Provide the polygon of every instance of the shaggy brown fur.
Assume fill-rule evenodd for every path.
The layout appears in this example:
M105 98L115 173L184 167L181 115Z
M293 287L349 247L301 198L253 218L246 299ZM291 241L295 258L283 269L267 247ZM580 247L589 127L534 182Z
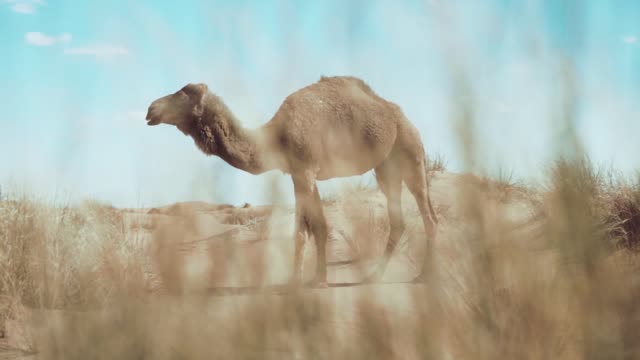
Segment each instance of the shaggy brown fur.
M401 190L403 181L417 201L422 216L428 244L435 237L437 220L429 198L424 150L417 130L406 118L398 106L378 96L362 80L352 77L322 77L319 81L296 91L287 97L271 121L257 129L244 129L219 97L211 94L205 84L189 84L177 92L154 101L149 108L147 116L148 126L163 123L177 126L184 134L192 137L200 150L209 155L217 155L236 168L258 174L277 168L292 176L296 199L296 222L294 272L293 280L298 281L301 274L302 247L307 234L314 234L318 255L315 283L319 285L326 284L326 254L327 227L316 182L332 178L359 175L374 168L379 186L387 198L390 221L390 233L387 247L379 268L370 278L375 279L381 276L392 253L404 230L404 224L401 208ZM424 265L419 279L425 274Z

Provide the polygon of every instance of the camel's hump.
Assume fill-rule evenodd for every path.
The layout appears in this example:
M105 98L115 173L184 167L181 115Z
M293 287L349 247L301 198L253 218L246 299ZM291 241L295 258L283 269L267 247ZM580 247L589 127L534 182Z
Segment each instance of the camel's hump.
M370 87L366 82L359 78L351 76L322 76L318 82L319 83L323 83L334 84L339 86L348 84L355 85L360 88L365 92L373 95L377 95Z
M368 108L371 111L397 111L396 106L378 95L362 80L358 78L350 76L331 76L333 77L322 76L320 80L304 87L294 92L287 97L279 110L290 115L297 113L306 116L313 112L317 116L323 116L335 111L335 109L345 109L357 103L360 109Z

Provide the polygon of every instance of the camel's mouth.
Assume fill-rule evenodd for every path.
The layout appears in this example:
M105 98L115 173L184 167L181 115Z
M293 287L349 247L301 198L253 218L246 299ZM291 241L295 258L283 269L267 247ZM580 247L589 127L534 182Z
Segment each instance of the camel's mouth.
M162 123L162 108L158 108L157 101L153 103L152 103L148 110L146 117L147 123L147 125L152 126Z
M152 126L157 125L161 123L160 119L157 117L153 118L147 118L147 124L148 126Z
M155 112L150 109L148 112L146 117L147 125L152 126L160 124L162 122L161 120L161 116Z

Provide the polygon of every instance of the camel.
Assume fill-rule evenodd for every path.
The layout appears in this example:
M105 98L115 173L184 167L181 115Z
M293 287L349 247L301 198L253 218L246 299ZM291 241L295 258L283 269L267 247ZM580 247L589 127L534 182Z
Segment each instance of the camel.
M146 118L148 125L168 124L176 126L183 134L192 137L198 148L207 155L216 155L234 167L252 174L259 174L276 169L291 175L295 194L294 268L290 283L297 284L302 280L302 251L306 237L313 235L317 251L317 263L315 276L310 285L319 287L326 286L326 247L328 228L316 182L333 178L361 175L373 168L377 182L387 201L390 230L385 251L375 271L367 277L366 281L375 281L380 279L395 248L405 229L401 206L401 192L403 181L417 202L423 222L428 252L430 241L435 239L438 221L430 200L427 176L426 155L417 129L405 116L399 106L380 97L361 79L345 76L323 77L319 80L294 92L286 98L270 121L256 129L244 128L219 97L210 92L206 84L188 84L175 93L157 99L150 105ZM424 281L427 261L426 257L416 281Z

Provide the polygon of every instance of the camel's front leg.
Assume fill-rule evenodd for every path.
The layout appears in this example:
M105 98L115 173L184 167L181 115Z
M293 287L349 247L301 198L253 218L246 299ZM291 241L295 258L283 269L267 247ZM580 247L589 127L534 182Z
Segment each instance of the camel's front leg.
M294 258L293 273L290 282L292 284L298 284L302 281L303 273L303 256L305 241L309 234L308 225L305 219L300 202L296 196L295 230L294 235L295 248L294 246Z
M302 251L306 235L312 231L316 243L317 255L317 265L315 277L311 284L313 286L326 286L326 255L327 225L324 216L318 190L315 184L315 176L309 172L297 175L293 175L293 179L296 201L296 223L294 265L294 280L300 280L302 265Z
M375 282L381 280L393 253L403 233L405 228L402 211L401 201L402 181L396 164L391 160L387 160L375 169L376 173L376 178L383 193L387 200L387 205L390 227L389 235L386 248L382 258L375 271L366 278L364 282Z
M324 214L321 200L318 189L314 182L314 188L313 197L310 205L309 214L311 230L313 233L316 245L317 253L316 275L312 283L313 286L322 287L327 287L326 254L326 245L328 237L328 228Z

